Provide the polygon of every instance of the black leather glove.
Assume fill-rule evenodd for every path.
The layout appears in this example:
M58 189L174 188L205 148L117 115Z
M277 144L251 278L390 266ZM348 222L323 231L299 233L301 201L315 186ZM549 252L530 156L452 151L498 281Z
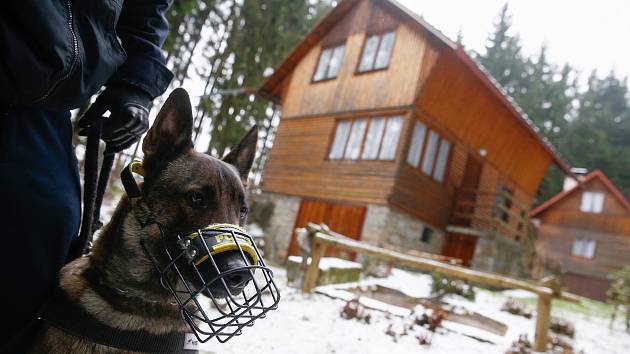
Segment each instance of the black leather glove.
M94 126L100 119L104 119L101 132L101 138L106 144L105 154L110 154L119 152L129 147L139 140L141 136L148 130L149 124L148 118L149 114L148 106L151 100L150 96L144 91L138 88L129 85L119 85L106 88L98 97L81 118L78 124L79 128L79 135L87 136L90 127ZM108 110L110 113L109 117L103 117Z

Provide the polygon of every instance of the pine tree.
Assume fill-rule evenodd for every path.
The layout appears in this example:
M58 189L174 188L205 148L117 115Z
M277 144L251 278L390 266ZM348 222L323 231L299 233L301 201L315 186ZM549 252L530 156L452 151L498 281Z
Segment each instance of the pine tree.
M480 57L480 62L498 82L499 84L507 90L509 94L514 94L519 86L520 82L525 71L524 65L524 61L521 54L522 49L518 35L510 35L509 32L512 24L511 17L508 13L508 6L506 2L501 11L498 21L495 25L494 31L490 36L487 42L485 54Z
M630 142L630 105L628 101L629 93L626 79L618 79L613 71L604 78L599 78L595 71L589 77L587 90L579 96L579 106L576 118L572 121L567 133L562 136L560 147L576 166L585 167L590 170L601 169L621 190L624 194L630 196Z

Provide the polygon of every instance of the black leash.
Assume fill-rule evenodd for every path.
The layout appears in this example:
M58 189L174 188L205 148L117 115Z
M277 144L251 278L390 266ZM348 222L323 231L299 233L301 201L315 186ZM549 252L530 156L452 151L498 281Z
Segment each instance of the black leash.
M115 154L105 154L99 171L98 165L100 140L103 121L102 119L95 123L89 131L87 138L84 160L83 211L79 236L73 242L68 254L67 263L88 253L91 247L92 239L94 233L104 225L100 220L100 212L103 199L114 162Z

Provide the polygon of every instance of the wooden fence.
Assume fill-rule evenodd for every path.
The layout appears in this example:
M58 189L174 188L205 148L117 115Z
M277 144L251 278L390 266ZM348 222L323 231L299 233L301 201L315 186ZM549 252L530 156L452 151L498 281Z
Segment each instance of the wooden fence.
M445 263L432 259L410 255L382 248L357 241L331 231L324 225L310 224L306 227L311 244L311 262L306 271L303 286L303 292L311 293L316 284L319 271L319 263L327 247L334 247L338 249L361 254L401 266L439 273L463 280L472 281L503 288L523 289L537 294L538 298L534 351L546 352L548 328L549 330L552 297L579 303L579 298L575 295L561 291L552 278L540 283L535 283L490 273L473 270L465 267Z

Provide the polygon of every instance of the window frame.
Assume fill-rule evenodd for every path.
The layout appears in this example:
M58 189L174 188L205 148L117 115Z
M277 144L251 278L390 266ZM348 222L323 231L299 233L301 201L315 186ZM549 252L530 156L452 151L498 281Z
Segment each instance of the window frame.
M596 256L598 247L597 245L597 241L591 238L587 237L575 237L571 246L571 256L577 258L589 260L593 260ZM587 250L591 249L590 248L592 244L592 254L587 254ZM581 247L577 247L577 246L581 244ZM578 250L578 253L573 251Z
M583 191L581 195L580 200L579 210L584 213L602 214L604 210L606 195L603 191ZM585 204L585 200L590 202ZM585 197L588 196L588 198Z
M318 83L336 79L338 78L342 68L341 64L342 64L345 57L345 53L346 39L344 41L327 45L321 47L319 52L317 61L312 73L311 78L311 83ZM344 48L343 53L341 57L339 70L335 76L331 77L327 76L330 69L330 61L333 57L334 53L337 48L343 46ZM323 52L330 49L331 51L330 57L327 64L325 73L324 78L318 80L314 79L317 72L321 61Z
M388 70L391 64L391 60L395 47L398 38L397 31L397 27L395 28L386 30L373 33L365 33L365 35L358 60L355 69L355 75L359 75L364 74L371 73L384 70ZM380 50L383 36L389 33L394 33L394 38L389 56L388 61L386 66L381 68L375 68L375 65L379 50ZM377 36L379 37L375 52L374 57L371 64L371 68L366 70L360 70L360 66L362 61L365 48L368 39L373 36Z
M330 135L325 160L341 162L385 162L389 163L397 161L398 156L401 150L402 140L405 124L405 114L402 112L389 112L380 114L359 115L350 117L341 117L335 118L334 127ZM381 150L382 148L387 126L389 119L400 117L402 126L397 141L397 145L392 159L380 159ZM363 154L368 134L372 121L380 118L384 118L384 127L378 143L378 148L376 156L374 159L363 158ZM350 135L355 122L359 120L368 120L363 134L359 154L357 159L351 159L345 158L346 151ZM333 146L339 124L345 121L350 122L349 133L343 148L342 157L338 158L330 158L331 150Z
M432 181L443 186L446 184L449 174L455 147L453 140L447 138L437 129L432 125L420 119L413 119L408 134L408 141L405 152L406 152L404 164L415 172ZM418 122L424 126L424 137L421 146L418 166L415 166L409 163L408 159L415 128L415 122ZM424 159L426 151L428 145L429 137L433 131L438 137L434 159L430 173L425 173L422 168L424 163ZM449 145L449 150L446 158L443 176L441 181L434 177L440 148L442 141L446 141Z

